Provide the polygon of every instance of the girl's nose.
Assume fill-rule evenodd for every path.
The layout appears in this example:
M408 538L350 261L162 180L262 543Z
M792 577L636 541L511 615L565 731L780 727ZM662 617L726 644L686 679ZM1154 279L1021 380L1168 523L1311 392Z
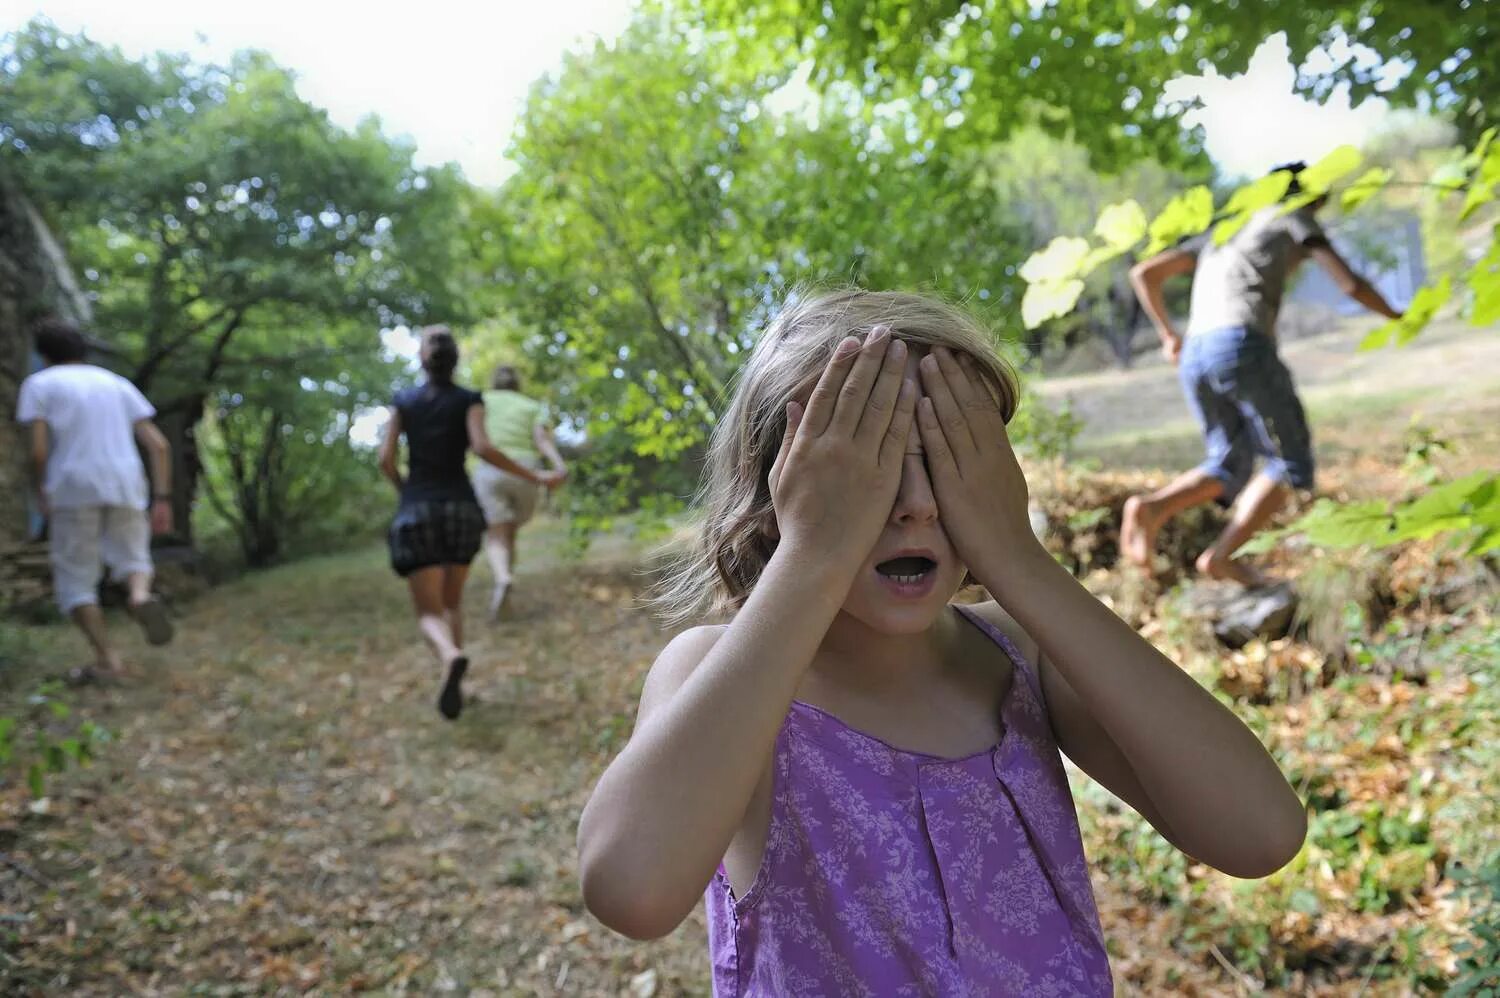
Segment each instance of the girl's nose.
M909 450L903 460L902 476L891 518L893 523L905 526L936 522L938 515L937 505L923 456L919 450Z

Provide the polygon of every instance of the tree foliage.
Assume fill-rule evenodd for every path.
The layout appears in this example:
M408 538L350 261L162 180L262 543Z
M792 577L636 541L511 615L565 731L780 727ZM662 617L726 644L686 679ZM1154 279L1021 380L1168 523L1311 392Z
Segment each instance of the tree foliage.
M70 258L85 279L102 338L114 352L113 362L155 402L175 447L179 524L186 528L200 464L193 433L215 393L243 394L248 386L279 380L294 383L301 364L377 351L379 325L434 315L464 317L468 299L451 276L459 247L450 231L466 186L455 171L414 168L411 147L386 139L373 119L347 132L296 93L293 77L261 53L241 53L227 66L205 65L168 54L141 61L38 20L0 42L0 148L33 199L65 237ZM365 383L360 390L383 392L387 384Z
M1312 98L1324 100L1338 87L1347 87L1354 103L1379 92L1408 104L1424 98L1455 118L1467 140L1479 136L1500 106L1500 71L1489 54L1500 39L1500 8L1480 0L1463 0L1438 8L1421 0L1351 0L1323 5L1289 1L1228 4L1196 0L1175 3L954 0L908 3L891 0L857 0L834 4L818 0L697 0L696 8L707 23L737 28L744 47L769 60L815 59L820 81L853 80L877 98L919 101L933 121L964 130L977 142L990 142L1024 123L1041 121L1078 137L1106 163L1197 151L1194 138L1184 142L1172 115L1158 115L1168 81L1212 67L1225 74L1244 72L1258 44L1274 33L1285 32L1293 62L1304 67L1297 86Z
M739 64L719 45L667 17L642 17L618 42L569 58L559 72L535 85L510 154L520 168L478 219L484 271L495 275L495 304L526 330L523 346L540 387L549 392L569 428L587 434L593 459L582 469L584 492L687 494L697 477L694 463L739 362L774 304L791 285L802 281L928 288L1004 314L1022 288L1007 266L1026 246L1026 231L982 182L979 160L953 156L901 114L867 116L849 100L812 96L801 107L783 108L775 90L781 82Z

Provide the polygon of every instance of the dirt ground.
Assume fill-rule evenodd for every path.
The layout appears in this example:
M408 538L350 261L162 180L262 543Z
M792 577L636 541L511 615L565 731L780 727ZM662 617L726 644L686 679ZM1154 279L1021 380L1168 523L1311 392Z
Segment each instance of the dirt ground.
M628 736L643 673L667 638L640 608L642 547L621 539L599 546L584 563L563 558L562 524L547 520L527 535L514 619L492 629L471 623L472 702L458 723L443 723L433 706L441 677L416 636L402 588L373 547L246 576L181 607L181 638L166 650L147 649L133 633L123 640L143 674L134 682L69 692L74 711L115 733L92 766L53 777L39 802L14 780L0 787L0 991L10 994L452 993L474 995L706 995L706 942L700 914L666 940L640 945L610 934L582 910L574 863L576 821L594 779ZM1403 353L1354 356L1346 349L1355 332L1297 344L1288 352L1315 405L1334 405L1349 385L1366 384L1339 434L1324 433L1320 443L1361 448L1376 467L1390 469L1405 419L1391 413L1391 392L1447 390L1423 404L1430 413L1455 397L1468 402L1452 431L1471 440L1494 441L1499 339L1449 328ZM1122 993L1244 994L1247 980L1223 962L1175 955L1160 913L1101 875L1096 884ZM1151 426L1181 406L1165 368L1046 385L1049 398L1071 393L1094 422L1083 444ZM9 709L83 652L72 631L55 626L17 629L0 694ZM470 605L480 605L483 571L474 579ZM1369 993L1404 993L1376 981ZM1147 439L1142 455L1164 453ZM1330 458L1352 464L1353 449Z

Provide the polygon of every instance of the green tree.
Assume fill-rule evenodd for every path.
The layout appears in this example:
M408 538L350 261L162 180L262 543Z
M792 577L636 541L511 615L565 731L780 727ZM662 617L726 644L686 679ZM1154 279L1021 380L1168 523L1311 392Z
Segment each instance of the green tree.
M1286 34L1294 63L1303 64L1316 49L1333 54L1298 81L1302 91L1320 101L1345 84L1355 102L1382 90L1400 102L1428 98L1458 122L1464 139L1471 142L1491 123L1500 99L1500 70L1488 56L1500 38L1500 8L1480 0L1463 0L1438 7L1420 0L1351 0L1323 5L1277 0L1248 3L1035 0L1026 4L1015 0L856 0L832 5L821 0L697 0L696 8L706 24L736 29L744 47L766 61L816 60L818 80L852 80L881 99L920 100L934 125L961 127L979 144L1003 137L1021 124L1041 122L1086 144L1106 167L1151 155L1158 158L1196 151L1195 139L1180 134L1174 117L1157 113L1167 81L1214 66L1224 74L1242 73L1260 42L1279 31ZM1398 83L1387 62L1411 69Z
M766 313L791 284L808 281L933 288L996 309L1019 300L1022 285L1004 266L1024 244L1022 232L975 177L975 158L950 156L938 141L919 137L908 114L871 110L844 93L792 111L775 108L780 78L755 73L729 57L727 48L665 16L645 15L616 43L569 58L559 73L535 85L510 154L520 168L489 208L470 217L479 227L480 271L496 274L496 305L524 327L530 366L572 427L587 434L592 452L574 496L686 495L697 478L692 458L702 446L724 391Z
M415 169L410 147L385 138L373 118L347 132L296 93L293 77L261 53L242 53L227 66L203 65L167 53L139 61L38 19L0 42L0 150L59 232L95 303L97 325L115 352L114 363L155 401L174 447L178 524L187 531L200 465L194 433L212 397L272 378L295 383L300 366L321 359L376 352L380 325L438 315L460 319L470 313L453 256L463 248L452 233L466 185L455 171Z

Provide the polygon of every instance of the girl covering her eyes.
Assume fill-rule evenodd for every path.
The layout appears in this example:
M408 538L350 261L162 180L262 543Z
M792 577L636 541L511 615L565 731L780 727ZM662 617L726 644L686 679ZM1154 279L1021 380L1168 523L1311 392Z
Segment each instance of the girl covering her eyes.
M1095 599L1044 551L1027 522L1027 487L1005 430L1017 404L1017 383L973 318L941 302L910 294L846 291L790 299L753 350L713 439L704 476L702 532L661 599L671 621L729 620L687 628L663 650L646 679L634 736L602 776L579 822L580 877L587 907L610 928L641 940L670 933L705 896L716 995L1111 995L1111 975L1060 750L1193 858L1237 877L1265 877L1296 855L1305 834L1305 810L1262 745L1230 711ZM949 602L968 576L982 584L994 601L962 608Z

